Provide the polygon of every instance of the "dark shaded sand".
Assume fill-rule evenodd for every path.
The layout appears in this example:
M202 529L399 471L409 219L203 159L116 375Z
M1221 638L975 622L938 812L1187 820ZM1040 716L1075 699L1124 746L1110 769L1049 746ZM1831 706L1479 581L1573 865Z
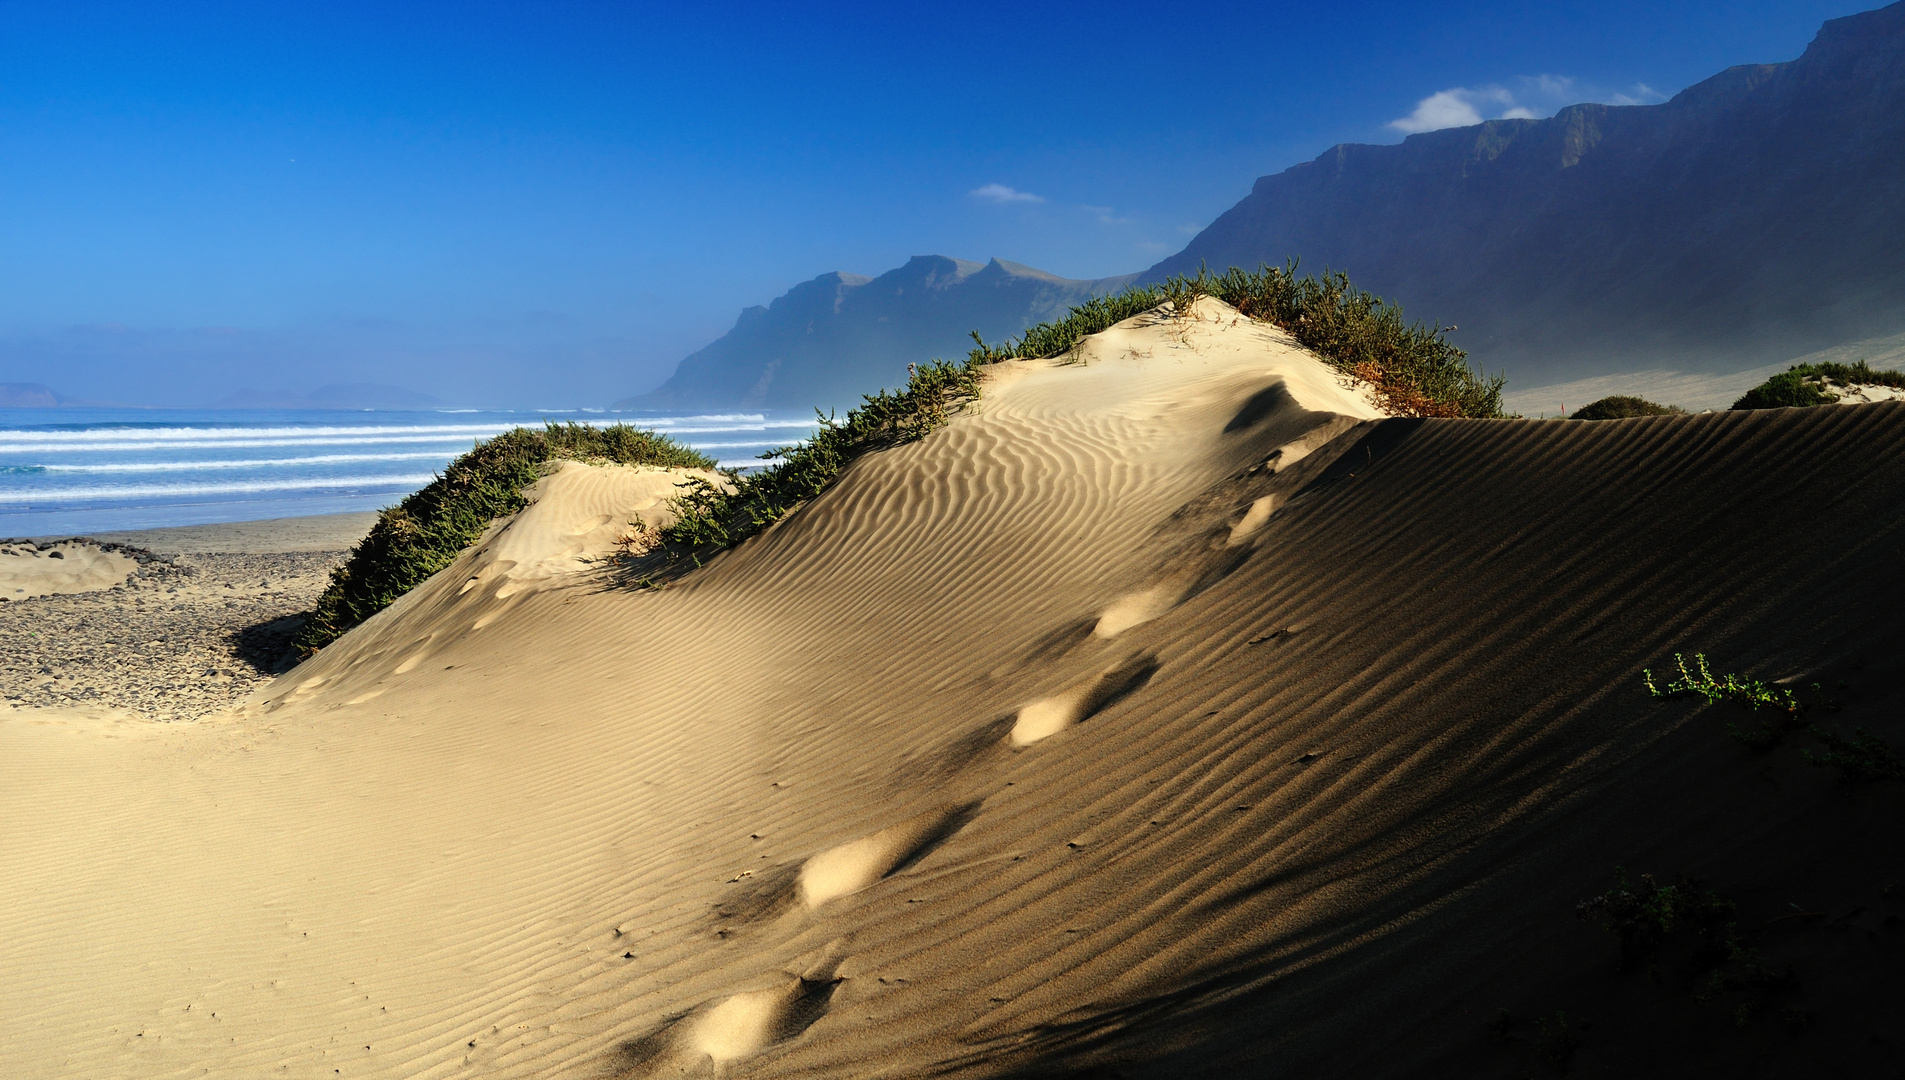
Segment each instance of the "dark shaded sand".
M1199 324L1141 318L1088 342L1082 364L1002 364L981 405L923 441L872 455L786 522L661 591L636 589L596 563L559 571L535 552L616 517L581 470L437 578L227 714L176 726L0 719L1 1074L43 1077L330 1076L1873 1077L1897 1074L1905 932L1905 783L1851 783L1802 759L1805 731L1757 753L1726 734L1750 712L1645 696L1639 672L1700 649L1722 670L1823 687L1840 704L1807 720L1904 744L1899 563L1905 523L1905 404L1595 422L1365 420L1317 362L1203 304ZM1733 903L1739 949L1710 995L1685 934L1623 972L1615 937L1575 913L1621 865L1669 881L1688 873Z

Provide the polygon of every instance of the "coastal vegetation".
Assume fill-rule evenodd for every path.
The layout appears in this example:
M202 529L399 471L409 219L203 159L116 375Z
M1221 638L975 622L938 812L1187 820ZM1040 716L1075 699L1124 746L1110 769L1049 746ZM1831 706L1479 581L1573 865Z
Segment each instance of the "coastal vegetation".
M751 537L827 487L853 459L866 452L923 438L979 394L982 369L1006 360L1060 358L1088 336L1168 303L1173 313L1187 314L1197 299L1211 295L1252 318L1278 326L1345 375L1368 383L1384 411L1403 416L1500 418L1504 415L1501 399L1504 377L1478 374L1439 326L1405 323L1400 307L1353 286L1342 272L1299 278L1295 261L1285 266L1180 276L1157 285L1137 286L1075 306L1064 318L1030 328L1021 337L990 344L974 333L975 346L962 364L938 360L915 366L905 388L869 395L843 418L826 415L812 440L769 452L773 465L735 478L731 492L704 482L675 500L676 521L661 533L669 563L698 565L703 557Z
M714 469L716 461L663 435L623 424L599 428L575 423L551 423L540 429L518 427L481 443L455 460L430 484L380 514L379 519L343 565L335 569L311 616L293 639L292 646L309 656L448 565L496 519L518 511L527 503L523 491L541 477L545 464L558 460L681 468Z
M1579 420L1601 420L1664 415L1684 415L1686 410L1674 405L1663 405L1637 396L1623 395L1613 395L1592 402L1575 411L1569 418Z
M1756 750L1767 750L1782 741L1786 735L1804 727L1824 748L1801 750L1801 757L1811 765L1837 769L1846 781L1905 780L1905 761L1882 739L1858 727L1848 736L1802 721L1809 708L1789 689L1775 687L1731 673L1713 676L1704 654L1696 654L1694 667L1690 670L1682 654L1674 654L1681 677L1662 688L1655 683L1650 669L1643 669L1643 686L1655 700L1697 695L1708 704L1730 701L1755 713L1765 706L1772 716L1745 730L1729 722L1730 737ZM1809 685L1812 696L1827 711L1839 711L1838 703L1825 699L1822 686L1816 682Z
M1776 375L1746 393L1730 407L1735 410L1747 410L1789 407L1809 407L1837 402L1840 396L1835 390L1861 385L1905 388L1905 372L1872 368L1866 361L1861 360L1854 364L1820 363L1798 365Z

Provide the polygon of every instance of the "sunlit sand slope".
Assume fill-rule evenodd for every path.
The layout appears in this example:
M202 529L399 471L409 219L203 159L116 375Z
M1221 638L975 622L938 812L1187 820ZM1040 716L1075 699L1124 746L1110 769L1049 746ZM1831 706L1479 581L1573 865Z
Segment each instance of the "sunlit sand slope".
M1077 361L1004 364L980 404L922 442L870 455L791 519L662 591L636 589L570 549L662 493L626 493L578 468L457 564L224 719L171 729L58 716L0 718L1 1075L64 1077L843 1076L1051 1074L1102 1067L1127 1075L1417 1075L1519 1068L1486 1038L1495 1006L1553 1011L1612 965L1571 904L1606 887L1612 864L1736 876L1749 900L1770 874L1876 896L1897 857L1831 861L1889 811L1882 790L1821 840L1837 789L1803 765L1762 779L1712 717L1640 695L1638 670L1681 648L1766 676L1804 676L1857 661L1878 687L1897 653L1905 405L1583 423L1385 420L1288 340L1206 300L1195 322L1147 315L1089 341Z

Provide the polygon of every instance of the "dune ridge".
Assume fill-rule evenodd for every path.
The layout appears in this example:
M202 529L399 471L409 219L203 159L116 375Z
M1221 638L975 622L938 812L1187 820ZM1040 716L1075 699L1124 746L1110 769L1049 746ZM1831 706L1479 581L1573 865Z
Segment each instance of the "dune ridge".
M1114 1067L1124 1074L1419 1075L1425 1067L1514 1065L1482 1037L1483 1003L1549 1000L1597 942L1571 915L1617 859L1679 860L1877 896L1893 863L1845 861L1896 802L1845 810L1805 772L1777 774L1783 811L1698 710L1656 706L1637 691L1638 668L1691 645L1772 678L1897 669L1896 585L1862 570L1899 545L1905 404L1563 423L1389 419L1281 333L1202 301L1196 319L1143 315L1090 340L1071 359L998 364L978 405L923 441L864 457L806 508L666 589L631 590L603 565L567 565L503 596L504 524L452 566L228 715L164 731L54 714L0 720L0 820L7 820L0 926L9 943L0 1072L52 1076L1051 1075ZM575 499L532 546L541 551L609 510ZM1843 1006L1817 1032L1868 1016ZM1766 844L1802 827L1827 839Z

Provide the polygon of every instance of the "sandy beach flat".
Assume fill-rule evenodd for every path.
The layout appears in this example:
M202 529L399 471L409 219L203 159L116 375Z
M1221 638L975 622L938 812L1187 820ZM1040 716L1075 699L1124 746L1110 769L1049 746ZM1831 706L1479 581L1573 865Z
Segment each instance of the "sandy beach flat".
M373 511L97 533L93 535L99 540L120 543L166 553L269 554L296 552L331 552L351 549L369 530L378 516Z
M533 505L395 605L231 709L170 726L59 711L0 716L1 1075L41 1077L1314 1076L1869 1075L1887 1059L1905 898L1895 836L1903 784L1848 785L1786 745L1755 753L1725 734L1733 714L1642 693L1639 673L1699 649L1724 670L1828 688L1838 708L1817 722L1901 740L1899 546L1905 537L1905 403L1582 423L1388 419L1285 336L1206 299L1193 319L1140 315L1059 359L1000 364L981 401L925 440L870 455L783 523L663 589L636 588L601 557L603 529L662 490L580 465L546 479ZM1615 941L1574 907L1610 886L1614 869L1699 878L1731 899L1759 957L1799 973L1738 1025L1741 989L1704 1004L1686 986L1618 972Z

